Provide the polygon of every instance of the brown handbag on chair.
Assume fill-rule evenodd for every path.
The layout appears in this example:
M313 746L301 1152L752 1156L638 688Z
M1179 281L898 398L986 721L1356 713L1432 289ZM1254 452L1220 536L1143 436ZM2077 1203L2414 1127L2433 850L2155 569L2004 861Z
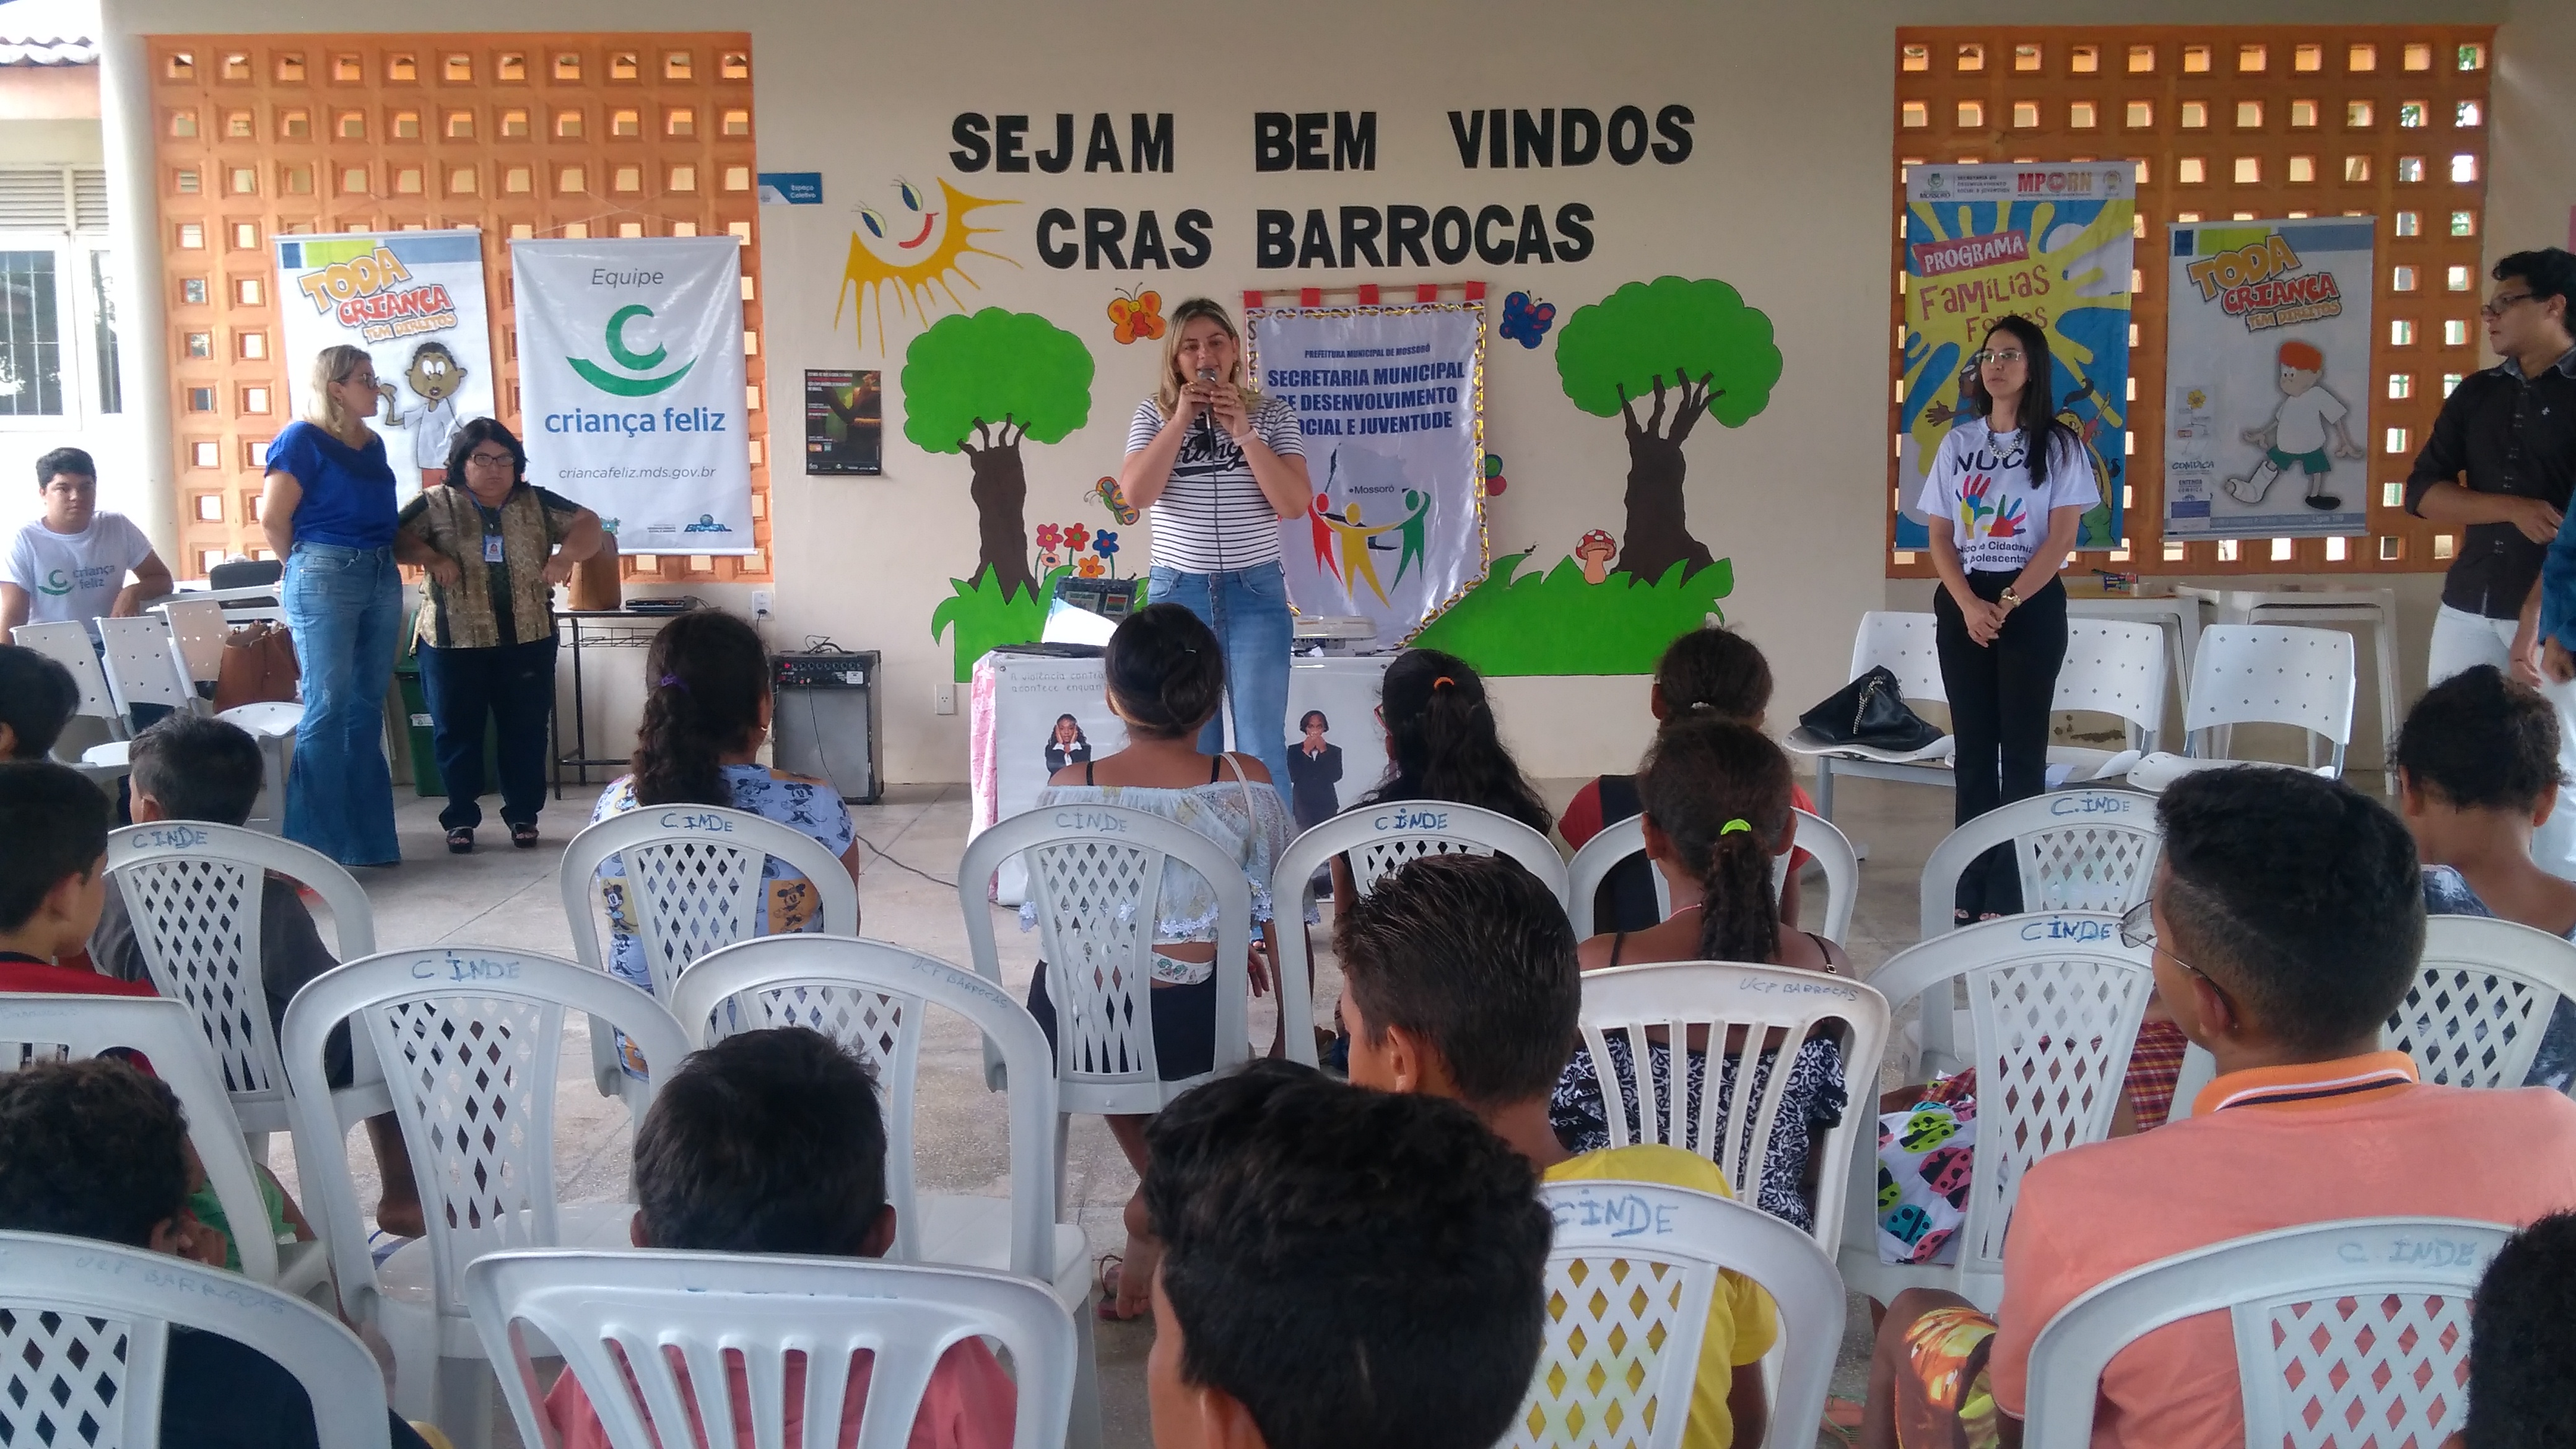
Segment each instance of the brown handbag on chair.
M234 629L227 637L212 702L217 712L257 702L295 702L300 676L290 631L283 625L267 621L258 621Z

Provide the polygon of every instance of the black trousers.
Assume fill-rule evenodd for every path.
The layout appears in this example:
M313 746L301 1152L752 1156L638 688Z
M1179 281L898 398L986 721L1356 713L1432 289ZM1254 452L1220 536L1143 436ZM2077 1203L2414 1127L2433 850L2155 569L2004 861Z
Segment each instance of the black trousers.
M1937 650L1952 717L1955 742L1956 824L1963 825L1998 807L2043 793L2053 691L2068 646L2067 597L2061 582L2054 580L2010 611L1993 643L1981 646L1969 636L1961 611L1945 587L1936 587ZM1975 861L1960 877L1954 905L1971 921L1984 914L2011 914L2022 910L2018 865L2009 846L2000 846ZM1971 590L1980 600L1995 601L2017 573L1969 572Z
M473 828L482 822L486 713L498 732L496 752L504 823L533 825L544 802L550 714L554 699L556 639L551 636L531 642L485 648L420 647L419 658L433 729L434 751L448 800L440 815L442 829Z

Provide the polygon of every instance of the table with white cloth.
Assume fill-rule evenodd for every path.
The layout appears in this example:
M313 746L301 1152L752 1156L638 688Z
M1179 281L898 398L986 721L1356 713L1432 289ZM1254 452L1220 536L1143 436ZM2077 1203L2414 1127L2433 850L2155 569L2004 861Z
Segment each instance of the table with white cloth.
M1101 759L1127 746L1124 724L1107 708L1103 659L1039 652L1033 647L995 649L978 660L972 674L970 713L970 784L974 835L1003 819L1032 809L1054 770L1050 751L1061 718L1072 715L1079 739L1069 750L1059 745L1052 756L1068 764ZM1375 714L1384 672L1394 655L1300 657L1292 660L1284 734L1292 749L1301 738L1298 722L1309 710L1321 710L1334 723L1335 742L1345 748L1345 775L1338 788L1344 803L1375 782L1384 769L1384 741ZM992 899L1006 906L1018 906L1026 892L1025 870L1015 857L997 872Z

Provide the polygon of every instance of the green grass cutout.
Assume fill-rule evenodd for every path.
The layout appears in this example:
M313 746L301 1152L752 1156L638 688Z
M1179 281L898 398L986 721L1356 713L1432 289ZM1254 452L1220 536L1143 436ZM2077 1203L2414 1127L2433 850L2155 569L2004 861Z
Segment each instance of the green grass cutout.
M1585 582L1579 562L1569 556L1547 572L1516 577L1527 554L1500 559L1488 578L1428 627L1414 643L1456 654L1488 676L1651 674L1665 647L1677 636L1700 627L1733 587L1731 560L1725 558L1684 578L1678 563L1657 582L1643 584L1627 573L1614 573L1598 586Z
M953 596L941 601L930 618L934 642L953 627L954 679L960 683L970 682L974 663L993 648L1038 641L1043 631L1048 603L1057 580L1073 570L1062 566L1048 573L1034 593L1002 589L993 583L993 570L988 567L978 572L972 581L952 579Z

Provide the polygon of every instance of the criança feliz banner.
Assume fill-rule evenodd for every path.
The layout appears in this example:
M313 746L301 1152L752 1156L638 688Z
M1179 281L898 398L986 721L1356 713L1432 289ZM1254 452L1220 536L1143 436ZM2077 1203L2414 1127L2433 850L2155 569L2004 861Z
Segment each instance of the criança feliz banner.
M744 554L754 548L739 246L730 236L720 237L512 241L512 259L529 479L598 511L626 554Z

